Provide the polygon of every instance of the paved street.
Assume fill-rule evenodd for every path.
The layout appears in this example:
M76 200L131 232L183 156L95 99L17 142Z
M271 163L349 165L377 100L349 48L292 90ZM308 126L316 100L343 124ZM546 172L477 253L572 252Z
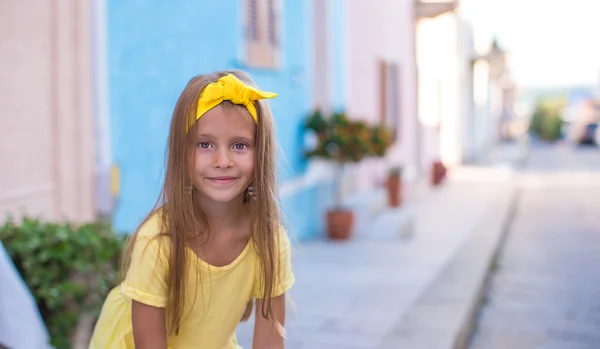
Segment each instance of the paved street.
M481 313L476 333L471 344L471 349L600 349L600 150L591 148L574 149L568 146L550 147L533 147L527 166L518 178L520 190L517 212L508 234L498 268L493 278L486 301Z
M288 332L287 348L294 349L368 349L377 348L398 320L403 317L438 276L458 249L470 238L476 225L480 222L496 200L505 190L510 177L503 169L482 168L474 175L478 178L485 177L486 181L473 181L473 174L469 172L448 181L443 187L421 193L419 201L414 204L414 227L412 237L402 236L400 227L407 214L405 209L395 210L388 209L379 214L368 229L344 243L318 241L296 246L294 256L294 266L297 282L290 295L295 307L290 309L286 325ZM244 348L251 348L252 320L238 328L239 341Z

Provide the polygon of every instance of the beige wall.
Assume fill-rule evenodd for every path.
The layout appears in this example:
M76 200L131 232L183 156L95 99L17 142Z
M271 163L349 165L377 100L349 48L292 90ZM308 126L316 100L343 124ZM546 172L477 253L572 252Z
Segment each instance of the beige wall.
M71 219L79 221L93 218L93 164L91 64L91 40L90 5L88 0L38 1L32 0L0 1L0 167L0 215L11 213L18 216L23 214L39 216L48 219Z

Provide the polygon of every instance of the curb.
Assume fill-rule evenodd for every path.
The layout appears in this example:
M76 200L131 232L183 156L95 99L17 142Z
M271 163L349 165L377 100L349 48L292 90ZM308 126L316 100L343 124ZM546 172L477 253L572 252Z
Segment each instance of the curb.
M472 339L476 332L476 327L481 309L485 302L488 289L489 290L498 261L505 245L506 239L518 210L518 205L521 191L513 186L512 193L507 211L501 226L500 235L490 259L487 263L487 267L480 286L476 293L476 295L471 303L469 313L467 318L462 325L452 349L468 349Z
M467 349L485 291L492 273L495 260L499 254L516 208L518 193L515 181L507 183L507 190L498 197L488 211L478 223L472 236L457 250L435 280L420 297L407 314L395 323L378 348L435 349Z

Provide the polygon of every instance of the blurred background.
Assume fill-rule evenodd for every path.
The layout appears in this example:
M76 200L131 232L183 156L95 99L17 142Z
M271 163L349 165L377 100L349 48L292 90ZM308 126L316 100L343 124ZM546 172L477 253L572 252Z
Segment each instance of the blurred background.
M227 0L211 1L5 0L0 2L0 206L4 224L0 231L3 247L0 274L0 347L13 348L84 347L105 294L118 283L117 265L123 239L134 230L155 203L164 173L165 151L171 113L178 96L193 75L228 69L247 71L262 89L280 94L271 102L279 145L279 193L288 231L296 246L294 261L298 281L290 297L295 306L288 317L289 348L600 348L600 266L599 189L600 48L598 44L600 2L592 0ZM251 323L240 326L239 340L250 349Z

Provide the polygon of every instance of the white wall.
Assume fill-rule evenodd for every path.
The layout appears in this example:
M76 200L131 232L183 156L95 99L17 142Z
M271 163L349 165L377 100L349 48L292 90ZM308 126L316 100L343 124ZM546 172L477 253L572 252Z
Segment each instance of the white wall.
M488 53L483 49L491 45L491 36L482 34L468 22L461 17L459 13L448 13L432 19L424 19L419 22L417 32L417 61L419 72L420 93L419 100L419 118L427 129L423 141L424 156L423 161L426 168L435 160L440 159L448 166L457 165L478 157L485 153L496 138L498 126L497 114L498 110L497 103L498 91L490 82L488 62L484 59L473 61L476 56Z

